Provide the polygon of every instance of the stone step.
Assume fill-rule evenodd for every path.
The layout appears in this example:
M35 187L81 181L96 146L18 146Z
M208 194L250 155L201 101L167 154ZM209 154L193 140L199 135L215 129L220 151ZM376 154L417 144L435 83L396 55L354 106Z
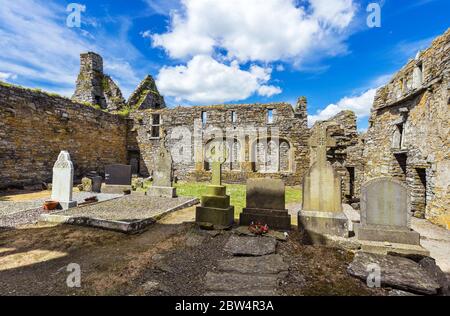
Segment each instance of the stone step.
M274 295L278 282L277 275L249 275L237 273L222 273L208 272L206 276L206 283L207 293L221 293L219 294L229 293L229 295L246 295L245 293L251 295L257 292L265 293L263 295Z
M224 250L229 253L233 254L235 256L260 256L269 255L275 253L276 249L277 242L275 238L267 237L251 237L231 235L224 249Z
M275 255L271 255L260 257L238 257L230 259L220 260L218 263L218 269L223 272L250 274L258 275L273 274L280 276L281 273L285 274L288 270L288 265L284 263L283 258L279 255L273 254Z

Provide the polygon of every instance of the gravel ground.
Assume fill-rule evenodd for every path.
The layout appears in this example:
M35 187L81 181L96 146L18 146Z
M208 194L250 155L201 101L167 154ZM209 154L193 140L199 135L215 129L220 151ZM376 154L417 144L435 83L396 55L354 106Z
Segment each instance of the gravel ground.
M58 215L80 217L87 216L92 218L125 221L131 221L149 218L164 212L193 199L188 197L180 197L172 199L166 198L150 197L143 195L127 195L122 198L97 204L80 207L57 213Z
M42 211L42 204L49 199L44 198L20 202L6 201L0 201L0 227L6 228L16 227L20 225L32 224L37 222ZM82 192L74 193L73 198L79 203L83 202L87 197L97 196L99 202L110 200L121 196L123 195Z

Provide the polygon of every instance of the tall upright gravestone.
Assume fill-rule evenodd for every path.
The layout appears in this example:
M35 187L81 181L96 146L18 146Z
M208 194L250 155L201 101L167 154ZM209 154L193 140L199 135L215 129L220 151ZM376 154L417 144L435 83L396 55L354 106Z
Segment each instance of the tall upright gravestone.
M147 192L147 196L160 197L165 197L172 198L176 197L176 189L172 185L172 163L173 165L172 157L169 151L166 147L165 142L165 133L162 134L164 135L161 139L156 164L156 168L153 174L153 183Z
M64 209L72 208L77 206L77 202L72 200L73 190L73 183L74 169L73 164L71 160L70 155L67 151L61 151L56 162L55 163L53 169L52 192L52 200L59 202L60 206Z
M362 186L361 193L361 224L357 230L357 236L359 240L398 243L403 244L420 245L420 234L410 229L411 208L410 191L406 185L394 179L385 177L381 177L369 181Z
M207 186L207 194L201 197L201 206L196 207L196 222L202 224L208 224L212 225L216 228L226 228L232 226L234 222L234 206L230 206L230 196L226 194L226 187L222 185L221 179L222 175L222 166L226 160L227 155L224 142L217 142L211 147L211 155L210 159L212 162L212 184Z
M321 126L318 133L311 140L311 147L315 148L316 152L316 161L309 169L303 180L303 191L302 208L298 215L298 221L299 229L307 234L313 240L323 234L344 237L348 237L348 220L343 211L341 197L341 180L332 166L326 159L327 147L335 146L335 141L327 137L327 126Z
M250 179L247 181L246 196L246 207L240 215L240 225L249 225L253 222L259 222L263 224L267 224L271 229L290 230L291 226L291 218L285 206L285 186L282 180L268 179Z

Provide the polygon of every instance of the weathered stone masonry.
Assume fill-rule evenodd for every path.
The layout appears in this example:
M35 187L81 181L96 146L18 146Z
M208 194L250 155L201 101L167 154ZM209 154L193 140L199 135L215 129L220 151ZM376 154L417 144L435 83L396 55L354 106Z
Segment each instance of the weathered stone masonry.
M346 110L339 113L326 121L319 121L311 128L311 135L313 136L320 131L320 126L326 126L328 136L333 138L336 142L336 146L329 148L327 152L327 158L341 177L342 181L342 194L343 201L350 203L358 201L364 172L364 162L362 158L363 153L364 141L363 135L359 135L357 129L356 115L351 111ZM311 148L311 165L315 160L315 151Z
M309 150L308 145L309 131L307 124L306 104L299 103L295 111L290 104L283 103L275 104L249 104L179 107L172 109L154 109L133 112L132 116L134 123L130 130L129 140L137 140L128 142L129 155L140 156L139 172L148 176L154 169L156 151L158 150L162 128L167 132L169 147L173 149L182 137L191 134L191 138L185 143L189 145L188 151L190 160L174 162L174 174L178 179L185 180L207 181L210 177L209 166L205 158L207 146L219 135L207 131L213 127L222 129L223 133L227 131L247 131L249 127L268 129L268 135L260 135L250 132L244 132L244 136L237 134L228 140L229 158L224 165L224 181L231 183L245 183L247 178L264 177L281 178L288 184L292 185L300 183L304 173L309 165ZM264 163L264 158L257 156L261 149L273 147L273 151L279 154L279 164ZM196 119L200 136L201 144L195 145L194 138ZM271 135L271 128L275 128L279 131L278 135ZM273 117L273 123L269 122L269 116Z
M65 98L27 89L0 84L0 188L10 187L14 186L19 187L51 181L53 164L61 150L66 150L70 152L75 168L75 176L80 177L90 171L104 172L104 165L111 163L126 163L126 120L118 116L107 113L82 104L73 102Z
M412 210L417 217L425 217L435 222L443 225L450 220L450 95L450 29L445 34L434 41L431 47L421 53L398 72L386 86L378 90L372 111L367 134L364 158L367 162L365 168L365 181L380 176L393 176L407 184L411 191Z

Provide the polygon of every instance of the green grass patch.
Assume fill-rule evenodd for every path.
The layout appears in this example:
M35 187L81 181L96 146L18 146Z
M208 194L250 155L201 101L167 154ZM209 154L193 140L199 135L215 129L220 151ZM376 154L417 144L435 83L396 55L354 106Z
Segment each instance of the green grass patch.
M227 188L227 194L230 195L231 201L231 205L235 205L235 215L238 216L246 205L246 186L237 184L225 184ZM207 187L209 183L199 183L191 182L189 183L181 182L174 185L177 189L177 195L180 196L196 197L199 198L206 193ZM301 189L298 187L286 187L286 203L301 203Z

